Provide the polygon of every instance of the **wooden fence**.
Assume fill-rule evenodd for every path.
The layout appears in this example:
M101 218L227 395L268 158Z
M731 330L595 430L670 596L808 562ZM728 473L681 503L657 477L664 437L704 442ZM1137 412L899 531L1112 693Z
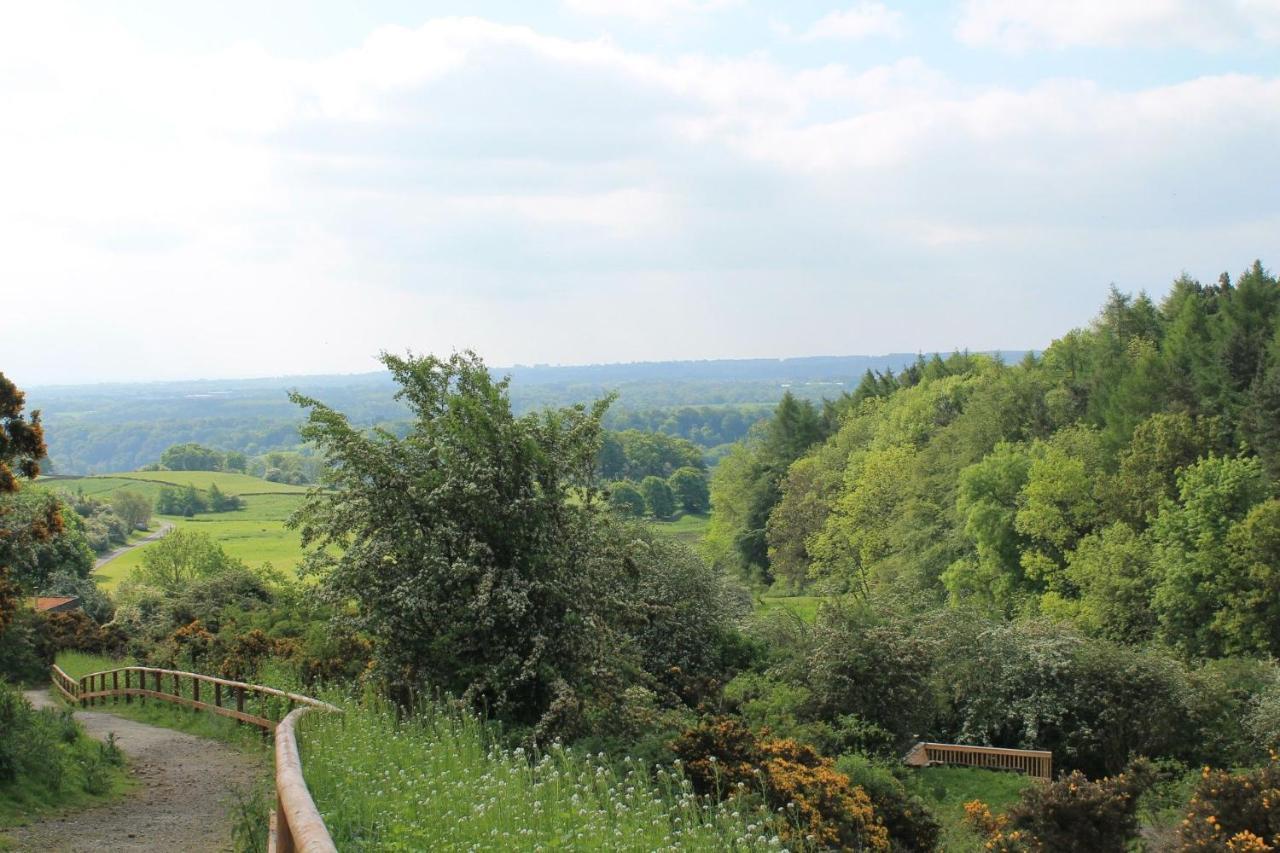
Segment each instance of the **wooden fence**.
M132 666L92 673L76 680L54 664L51 679L54 687L71 704L86 707L122 700L128 703L153 699L227 717L262 729L264 734L274 733L276 765L275 782L277 797L276 810L271 814L270 853L337 853L303 778L295 731L297 719L311 710L341 712L337 707L312 698L267 687L182 671ZM271 718L279 714L283 717L278 722Z
M904 759L907 764L920 767L941 764L966 766L1018 772L1037 778L1047 780L1052 779L1052 753L1048 751L1008 749L1004 748L920 742L916 744Z

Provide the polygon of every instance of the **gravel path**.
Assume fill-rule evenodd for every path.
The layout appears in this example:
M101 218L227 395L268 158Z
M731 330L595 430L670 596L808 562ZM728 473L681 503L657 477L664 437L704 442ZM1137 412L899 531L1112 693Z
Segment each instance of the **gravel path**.
M103 740L112 731L129 759L130 774L139 784L124 797L108 805L98 806L8 830L8 837L20 851L190 851L223 851L231 849L232 808L236 791L247 791L266 771L265 758L259 758L211 740L94 711L77 711L75 716L89 735ZM29 691L25 694L35 707L49 707L55 704L47 691Z
M96 559L94 567L95 571L124 554L138 547L153 542L167 534L175 526L171 523L166 521L161 523L160 527L153 533L134 543L122 546Z

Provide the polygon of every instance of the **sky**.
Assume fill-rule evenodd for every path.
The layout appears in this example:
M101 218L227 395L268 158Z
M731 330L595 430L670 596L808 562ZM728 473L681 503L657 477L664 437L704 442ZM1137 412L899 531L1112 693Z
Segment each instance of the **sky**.
M372 371L380 350L445 353L471 347L493 365L1038 348L1093 316L1111 286L1161 296L1182 272L1208 282L1260 259L1273 271L1280 263L1280 0L956 0L952 2L641 0L326 3L295 0L0 2L0 370L20 385Z

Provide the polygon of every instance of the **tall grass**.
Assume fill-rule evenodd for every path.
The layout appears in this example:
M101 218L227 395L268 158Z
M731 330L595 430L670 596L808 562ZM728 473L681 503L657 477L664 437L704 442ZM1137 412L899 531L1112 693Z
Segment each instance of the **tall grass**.
M478 720L431 703L406 719L378 700L369 699L342 715L314 713L304 716L299 737L305 778L338 848L345 851L472 850L482 849L655 851L660 850L746 850L782 848L769 815L747 810L731 800L716 806L694 795L678 772L651 773L631 759L614 768L598 757L557 746L535 757L519 749L501 749Z

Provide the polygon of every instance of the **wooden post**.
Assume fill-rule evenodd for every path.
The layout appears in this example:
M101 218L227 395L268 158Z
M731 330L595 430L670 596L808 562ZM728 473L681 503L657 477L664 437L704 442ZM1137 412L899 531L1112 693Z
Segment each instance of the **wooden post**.
M200 678L193 678L192 688L193 690L193 700L198 703L200 700ZM193 712L200 710L193 707Z
M125 687L126 693L125 698L126 704L132 704L132 694L128 692L131 688L131 671L126 669L125 672Z
M83 708L86 704L86 701L83 697L86 691L85 686L85 677L80 677L78 684L78 694L81 698L79 699L79 703Z
M238 712L243 713L244 711L244 688L240 687L236 687L236 706Z
M176 697L181 695L180 688L179 675L175 672L173 676L173 689L172 694Z
M118 670L113 670L112 675L112 688L116 695L114 695L112 700L114 704L118 703L119 695L118 696L119 684L119 674Z
M215 683L215 706L221 707L222 703L222 685L219 683Z

